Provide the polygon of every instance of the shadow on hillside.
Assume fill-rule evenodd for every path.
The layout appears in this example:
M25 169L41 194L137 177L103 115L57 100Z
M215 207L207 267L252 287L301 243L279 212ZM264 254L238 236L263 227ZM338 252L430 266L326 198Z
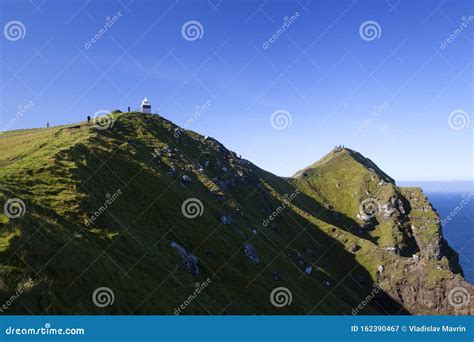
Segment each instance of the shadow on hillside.
M342 279L336 279L336 287L330 289L342 300L347 300L347 304L355 309L356 314L364 314L364 308L358 310L356 305L346 296L348 292L356 292L360 295L359 302L372 302L366 305L372 307L365 312L371 314L375 312L390 314L410 314L406 309L374 283L369 273L357 261L354 254L347 251L342 243L319 229L305 217L293 211L288 210L286 214L291 220L279 220L275 230L272 234L284 235L286 241L291 241L298 232L306 227L310 227L301 238L312 248L294 249L293 244L286 246L282 250L298 269L303 272L309 267L315 270L333 275L339 273ZM337 218L334 217L334 213L326 209L316 201L301 192L292 203L305 213L314 216L327 223L339 227L343 221L347 231L356 235L354 230L360 228L355 221L342 215ZM294 193L297 189L292 185L278 177L270 175L266 180L280 195ZM303 312L314 314L322 311L313 312L303 309ZM359 228L346 228L350 224ZM252 201L250 205L254 205L257 203ZM314 276L304 276L310 279ZM322 286L333 286L331 278L331 285ZM318 278L314 281L322 281ZM290 229L291 225L295 229ZM269 233L272 228L268 228Z
M329 224L342 229L360 238L376 243L378 239L369 234L370 229L364 228L356 221L342 213L325 207L313 198L300 191L296 199L294 204L309 215L317 218ZM292 193L296 191L296 187L287 180L284 180L288 188L284 192Z
M103 206L107 193L113 194L120 187L124 194L100 216L91 228L76 236L68 246L71 231L56 229L42 231L44 238L29 241L16 265L29 274L22 261L33 265L47 281L46 285L23 296L22 301L36 314L162 314L179 305L195 290L195 282L212 276L212 285L199 300L215 314L224 310L224 314L347 314L372 295L373 297L359 313L382 314L408 313L387 294L382 291L375 293L371 276L344 247L341 243L316 227L308 218L315 216L332 225L340 227L343 221L349 227L355 223L348 218L336 216L308 196L301 194L294 203L307 217L292 211L282 214L276 232L269 227L260 228L261 232L251 243L262 257L258 265L250 262L242 247L249 239L248 235L242 238L235 234L236 229L243 231L251 223L261 225L262 208L279 206L279 200L262 187L255 191L255 183L246 182L226 190L226 197L235 199L241 209L233 221L218 232L225 240L216 234L207 236L219 223L218 210L231 209L211 194L203 183L194 178L191 184L183 184L176 179L142 166L150 160L150 153L139 141L112 154L107 148L115 147L122 137L117 135L109 147L96 141L98 148L91 151L83 145L69 151L71 160L80 161L71 172L84 199L76 213L57 222L59 227L74 228L74 224L82 226L81 215L93 213ZM175 264L177 253L170 246L170 240L175 240L195 254L202 272L198 277L191 275L181 263ZM268 297L272 289L288 282L294 294L294 304L285 308L277 309L270 304ZM206 208L198 222L184 218L181 211L182 200L191 196L202 199ZM100 286L112 287L118 302L101 311L91 303L91 294ZM270 176L268 181L280 195L293 193L296 189L281 178ZM184 314L204 314L209 313L196 302ZM22 308L19 301L8 313L21 313ZM254 175L256 180L269 176L257 170ZM40 216L51 217L55 215L46 209ZM312 274L303 275L308 266L314 266ZM275 280L275 269L281 271L281 280ZM168 224L177 227L168 235ZM256 273L255 282L248 286L248 282ZM218 277L214 272L224 267ZM156 291L158 285L164 283L163 287ZM267 237L274 241L265 240L263 230ZM129 234L122 232L130 227ZM54 257L59 250L62 256ZM154 201L164 191L159 201ZM225 311L229 302L234 303Z

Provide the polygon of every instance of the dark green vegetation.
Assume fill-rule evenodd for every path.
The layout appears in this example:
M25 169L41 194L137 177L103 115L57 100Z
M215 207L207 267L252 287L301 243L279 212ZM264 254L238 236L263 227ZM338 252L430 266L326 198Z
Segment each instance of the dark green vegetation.
M288 179L275 176L242 159L215 140L179 128L162 117L137 113L114 113L114 126L102 131L83 123L46 129L12 131L0 135L0 204L12 198L21 198L26 205L26 212L18 219L0 215L0 305L8 301L21 284L30 281L34 284L10 304L5 313L66 314L171 314L196 290L196 284L210 278L212 282L182 313L191 314L349 314L368 296L374 295L374 282L384 288L359 311L363 314L452 313L446 297L452 286L471 287L463 281L455 254L442 238L438 217L419 188L397 188L393 180L360 154L348 149L334 150L318 162ZM271 290L282 285L291 291L294 301L288 306L276 309L269 300ZM95 307L91 299L94 289L104 286L113 289L115 302L104 308ZM204 213L196 218L186 218L182 212L182 203L189 198L197 198L203 203ZM186 262L171 242L176 242L197 257L198 275ZM371 218L361 215L360 204L367 200L375 204L377 210ZM258 254L259 260L256 264L244 253L249 243Z

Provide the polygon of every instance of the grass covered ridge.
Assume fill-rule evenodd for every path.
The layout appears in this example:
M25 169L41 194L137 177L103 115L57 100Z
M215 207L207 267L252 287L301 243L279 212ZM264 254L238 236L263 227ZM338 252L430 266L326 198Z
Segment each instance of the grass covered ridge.
M396 277L387 290L361 310L364 315L416 311L416 307L403 307L389 292L398 285L401 278L417 277L410 269L414 254L419 253L425 266L437 280L439 268L449 276L450 271L445 262L432 255L436 250L421 243L426 235L413 232L411 226L426 226L428 230L439 230L439 226L429 226L426 222L438 216L433 210L418 212L413 203L422 196L412 191L411 197L370 161L354 151L346 149L331 152L323 159L289 179L280 178L239 157L215 140L178 127L160 116L137 113L115 113L113 127L100 131L85 123L42 129L15 131L0 135L0 204L11 198L21 198L26 205L25 216L13 219L0 215L0 301L9 298L19 282L32 279L34 286L9 308L9 313L22 313L26 307L34 313L61 314L171 314L194 290L197 284L209 278L213 281L183 313L194 314L349 314L373 289L374 282L381 282L390 271ZM369 227L358 218L361 200L374 197L381 206L395 197L403 201L407 213L395 212L386 220L380 212ZM115 301L112 306L98 308L90 301L93 290L105 285L114 291ZM277 310L269 301L270 292L281 285L292 291L293 303ZM172 242L178 243L198 258L199 275L190 273ZM197 198L204 204L202 215L192 219L183 216L181 206L188 198ZM251 244L261 260L256 264L245 254L245 246ZM442 245L442 237L434 233L434 246ZM395 253L386 247L398 247L404 253ZM275 216L268 225L263 223L270 216ZM231 220L223 224L223 214ZM304 274L310 266L311 275ZM378 271L382 264L386 272Z

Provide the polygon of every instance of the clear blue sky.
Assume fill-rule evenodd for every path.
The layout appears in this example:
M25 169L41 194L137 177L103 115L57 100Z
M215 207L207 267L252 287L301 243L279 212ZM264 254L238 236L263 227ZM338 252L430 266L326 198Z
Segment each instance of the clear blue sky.
M20 21L25 29L23 38L14 40L4 32L0 40L1 117L0 128L17 129L78 122L100 110L137 108L144 95L148 97L155 111L178 124L218 139L228 147L263 168L283 176L288 176L320 158L336 145L343 144L364 154L397 180L473 180L473 124L455 131L447 122L451 112L462 109L461 119L473 119L473 79L472 75L474 23L472 1L306 1L141 1L137 0L99 1L1 0L0 4L2 28L12 21ZM182 26L190 20L198 21L203 29L203 36L193 41L183 39ZM270 121L272 112L284 110L291 114L291 126L281 130L273 128ZM365 21L375 21L381 28L378 37L361 36L359 28ZM110 28L87 50L84 45L106 25L106 17L119 16ZM20 108L31 101L33 105L11 124ZM278 34L285 17L292 17L290 26ZM208 108L193 119L194 108L207 104ZM274 33L277 38L264 50L263 45ZM454 33L464 22L468 22L462 32ZM452 33L454 38L448 43L444 42Z

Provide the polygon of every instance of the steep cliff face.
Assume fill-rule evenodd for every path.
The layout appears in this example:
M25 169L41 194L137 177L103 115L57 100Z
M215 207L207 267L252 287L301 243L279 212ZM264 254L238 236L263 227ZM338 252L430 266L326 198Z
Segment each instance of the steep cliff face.
M443 238L439 217L420 188L398 188L395 182L368 160L356 152L348 149L335 149L320 161L297 173L294 178L294 182L299 189L322 202L326 206L352 220L346 223L357 241L365 240L371 243L361 244L358 261L371 271L372 275L388 294L410 312L418 314L447 314L451 313L468 314L473 313L473 303L468 299L473 293L473 286L464 281L457 254L451 249ZM464 305L456 305L460 301Z
M401 188L401 192L408 201L410 208L408 216L419 252L413 255L412 260L405 264L405 270L403 275L391 278L392 288L389 292L395 299L406 307L414 308L414 313L427 314L437 313L442 314L470 314L474 312L470 297L474 294L473 287L462 278L462 271L458 262L458 256L449 246L443 238L439 217L420 188Z
M363 314L433 313L469 313L473 304L456 305L449 293L458 288L473 290L462 278L456 255L443 240L437 215L419 189L397 187L393 180L368 159L350 149L336 149L319 161L289 179L278 177L259 168L213 139L180 128L162 117L137 113L117 113L108 129L97 129L84 123L46 129L10 132L0 136L0 204L19 197L25 205L22 215L0 215L0 302L11 302L6 313L23 313L26 308L34 313L172 314L186 302L185 309L177 310L181 314L349 314L356 312ZM111 288L115 302L103 308L90 301L93 293L101 287ZM291 304L279 306L270 300L273 289L283 287L291 292ZM18 300L10 300L21 284L27 284ZM201 293L195 300L188 300L198 287Z

